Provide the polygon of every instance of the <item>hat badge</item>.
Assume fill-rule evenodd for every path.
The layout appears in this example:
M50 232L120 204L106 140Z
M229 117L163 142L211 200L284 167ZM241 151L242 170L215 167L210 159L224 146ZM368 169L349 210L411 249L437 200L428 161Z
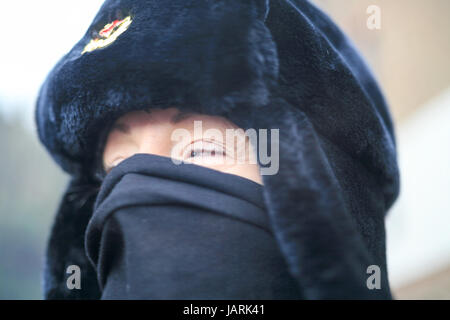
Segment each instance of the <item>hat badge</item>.
M87 52L91 52L98 49L103 48L109 45L115 41L120 35L126 31L132 22L131 16L127 16L127 17L121 20L116 20L104 26L102 30L99 31L99 36L91 40L84 48L81 54L83 54Z

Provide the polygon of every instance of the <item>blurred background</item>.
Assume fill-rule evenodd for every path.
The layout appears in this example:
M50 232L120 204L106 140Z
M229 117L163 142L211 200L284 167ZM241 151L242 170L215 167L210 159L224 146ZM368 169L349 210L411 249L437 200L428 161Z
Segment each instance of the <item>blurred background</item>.
M312 0L327 12L352 40L374 72L388 100L395 123L401 173L401 195L387 216L387 245L389 276L394 295L399 299L450 299L450 31L450 0ZM0 2L0 12L4 27L0 47L0 150L4 155L0 160L0 299L42 299L41 278L46 241L54 215L68 178L55 164L38 141L34 120L34 105L39 88L52 67L83 35L103 1L99 0L66 1L62 0L17 0ZM370 15L366 11L371 4L380 7L381 29L369 29L366 22Z

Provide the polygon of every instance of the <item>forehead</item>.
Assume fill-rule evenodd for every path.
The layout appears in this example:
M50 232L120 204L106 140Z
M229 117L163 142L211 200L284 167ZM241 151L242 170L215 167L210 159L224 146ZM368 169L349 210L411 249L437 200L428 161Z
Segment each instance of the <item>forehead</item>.
M191 127L194 123L194 121L200 121L202 126L206 128L212 128L214 127L220 129L233 128L237 128L237 126L227 119L223 117L209 115L186 111L181 111L175 108L171 108L167 109L159 109L134 111L128 113L116 120L111 129L111 131L120 132L120 133L129 134L133 127L144 126L154 124L165 124L179 127L182 126Z

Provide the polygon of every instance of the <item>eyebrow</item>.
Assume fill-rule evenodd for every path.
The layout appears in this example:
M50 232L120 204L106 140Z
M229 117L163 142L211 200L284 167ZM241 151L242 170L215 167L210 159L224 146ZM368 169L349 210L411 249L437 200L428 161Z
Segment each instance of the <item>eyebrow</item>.
M116 123L114 124L113 125L111 131L117 130L123 133L128 134L130 131L130 126L124 123Z
M171 120L172 123L176 124L182 121L191 117L192 116L196 115L195 113L187 111L180 111L172 117Z
M186 111L178 111L170 120L171 123L176 124L195 115L195 113ZM124 123L117 122L113 124L111 131L117 130L123 133L128 134L130 133L130 127L128 124ZM151 111L147 113L151 113Z

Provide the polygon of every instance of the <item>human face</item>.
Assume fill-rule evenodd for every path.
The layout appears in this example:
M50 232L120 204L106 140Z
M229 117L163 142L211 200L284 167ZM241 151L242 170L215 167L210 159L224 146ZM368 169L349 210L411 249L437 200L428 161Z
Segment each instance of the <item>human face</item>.
M223 172L240 176L262 184L259 167L255 160L252 146L242 130L226 119L222 117L182 112L175 108L153 109L149 111L136 111L130 112L119 118L114 124L108 135L103 153L103 165L106 172L108 172L122 161L138 153L145 153L168 157L206 167ZM194 131L200 120L202 131L207 131L219 133L211 136L204 134L198 136ZM173 139L175 131L189 133L180 140ZM236 139L227 139L227 133L230 129L236 135Z

